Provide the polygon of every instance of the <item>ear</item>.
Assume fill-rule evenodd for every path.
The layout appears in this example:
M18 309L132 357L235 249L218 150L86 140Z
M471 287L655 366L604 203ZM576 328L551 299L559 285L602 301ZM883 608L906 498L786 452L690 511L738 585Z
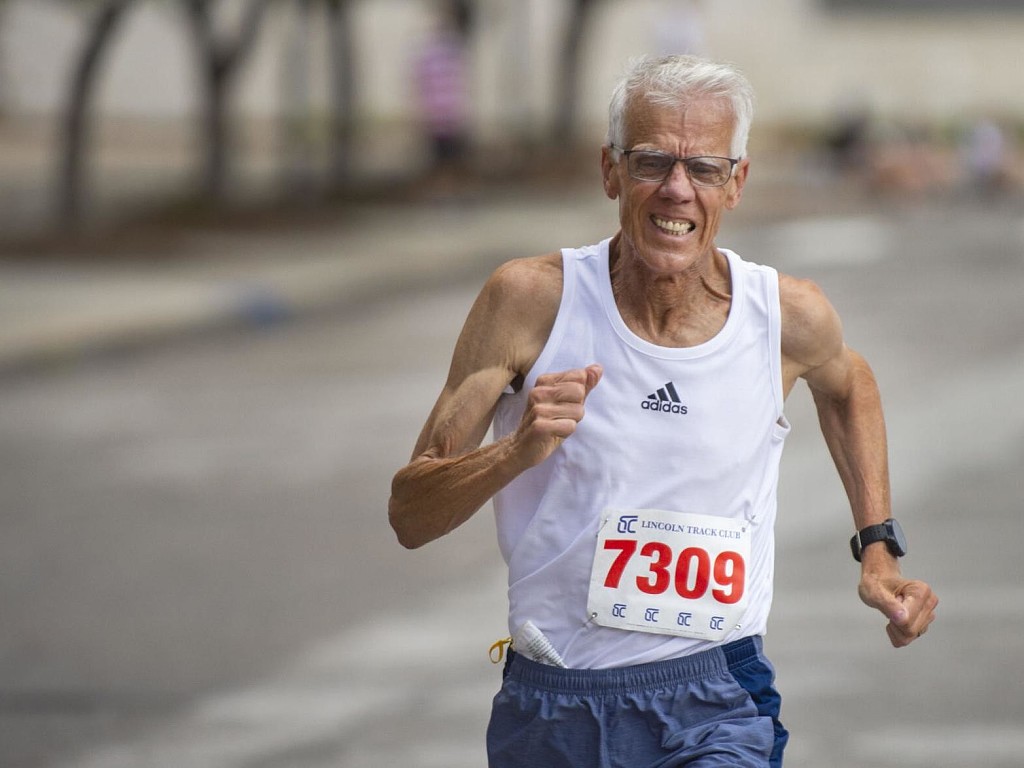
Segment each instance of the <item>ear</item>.
M614 159L614 151L609 146L605 145L602 149L601 161L603 185L606 195L609 199L614 200L618 198L620 191L619 165Z
M725 205L728 210L735 209L738 205L742 196L742 192L746 182L749 172L750 163L749 158L744 158L738 163L734 172L732 180L730 181Z

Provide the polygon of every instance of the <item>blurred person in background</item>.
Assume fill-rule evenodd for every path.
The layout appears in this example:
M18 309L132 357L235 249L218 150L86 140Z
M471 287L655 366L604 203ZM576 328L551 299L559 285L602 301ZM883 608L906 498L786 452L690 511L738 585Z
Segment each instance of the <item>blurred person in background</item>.
M509 625L513 637L501 689L494 700L487 737L490 768L596 766L780 766L788 734L779 721L781 701L762 645L772 594L778 464L789 427L782 404L799 378L813 392L823 432L850 500L856 534L849 544L861 566L859 597L884 614L891 645L904 647L928 630L938 601L927 584L902 577L898 559L907 549L901 529L891 517L885 429L877 385L867 362L845 344L837 311L815 285L750 262L714 243L723 214L738 206L751 167L745 148L753 110L750 83L733 67L686 55L638 60L613 92L601 165L604 191L618 206L618 232L597 244L508 262L493 273L470 312L454 352L447 382L418 439L410 463L394 477L388 515L402 545L415 548L454 530L494 497L499 546L509 568ZM482 445L492 423L495 440Z
M468 46L472 23L472 11L467 0L446 0L437 5L437 16L431 35L417 55L414 65L414 80L421 124L429 141L434 192L442 196L453 192L459 175L463 168L468 148L470 119L468 79Z
M1011 166L1009 146L1004 132L997 123L990 119L982 118L972 122L963 146L963 160L968 182L973 190L983 197L992 197L1009 189L1011 176Z
M872 121L869 109L861 100L851 95L844 98L825 137L825 142L832 164L837 171L845 175L862 174L869 159L872 138L871 133Z
M955 186L957 174L956 162L942 140L936 137L934 127L926 123L912 124L889 123L880 125L872 134L867 157L868 177L872 193L903 201L914 201L948 194Z

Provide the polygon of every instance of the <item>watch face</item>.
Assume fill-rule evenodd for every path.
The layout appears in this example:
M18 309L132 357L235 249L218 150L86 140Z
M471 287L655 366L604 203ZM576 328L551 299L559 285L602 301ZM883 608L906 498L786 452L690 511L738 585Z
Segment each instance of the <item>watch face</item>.
M894 519L890 519L886 524L897 548L899 550L898 555L901 556L905 555L907 551L907 541L904 533L899 523Z

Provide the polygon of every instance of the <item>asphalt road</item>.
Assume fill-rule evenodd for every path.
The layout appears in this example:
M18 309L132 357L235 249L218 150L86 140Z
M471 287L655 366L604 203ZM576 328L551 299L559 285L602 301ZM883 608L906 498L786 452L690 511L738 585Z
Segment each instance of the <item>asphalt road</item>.
M0 766L88 768L322 768L478 768L483 765L483 731L500 672L486 659L489 643L505 634L503 577L488 510L455 534L414 553L395 544L384 514L391 475L405 460L446 372L448 355L483 274L467 274L465 282L366 301L357 307L257 330L221 332L0 381ZM872 362L882 386L889 422L895 508L911 539L904 572L931 582L940 596L939 620L921 642L899 652L889 648L881 619L856 600L856 567L849 556L850 518L805 391L797 388L787 407L794 428L784 456L776 599L766 650L776 663L791 742L786 765L841 768L903 766L1021 766L1024 753L1024 584L1021 468L1024 464L1024 213L956 199L922 206L875 206L833 217L739 221L719 241L745 255L820 282L844 317L848 341Z

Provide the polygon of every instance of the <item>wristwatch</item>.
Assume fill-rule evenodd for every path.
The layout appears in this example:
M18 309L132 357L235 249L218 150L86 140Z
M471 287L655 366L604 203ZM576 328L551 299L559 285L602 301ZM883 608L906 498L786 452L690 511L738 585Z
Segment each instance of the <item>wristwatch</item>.
M907 542L903 531L899 523L894 519L890 518L883 523L866 527L853 536L850 541L851 550L854 558L857 562L861 562L861 553L866 546L883 540L891 554L896 557L903 557L907 552Z

